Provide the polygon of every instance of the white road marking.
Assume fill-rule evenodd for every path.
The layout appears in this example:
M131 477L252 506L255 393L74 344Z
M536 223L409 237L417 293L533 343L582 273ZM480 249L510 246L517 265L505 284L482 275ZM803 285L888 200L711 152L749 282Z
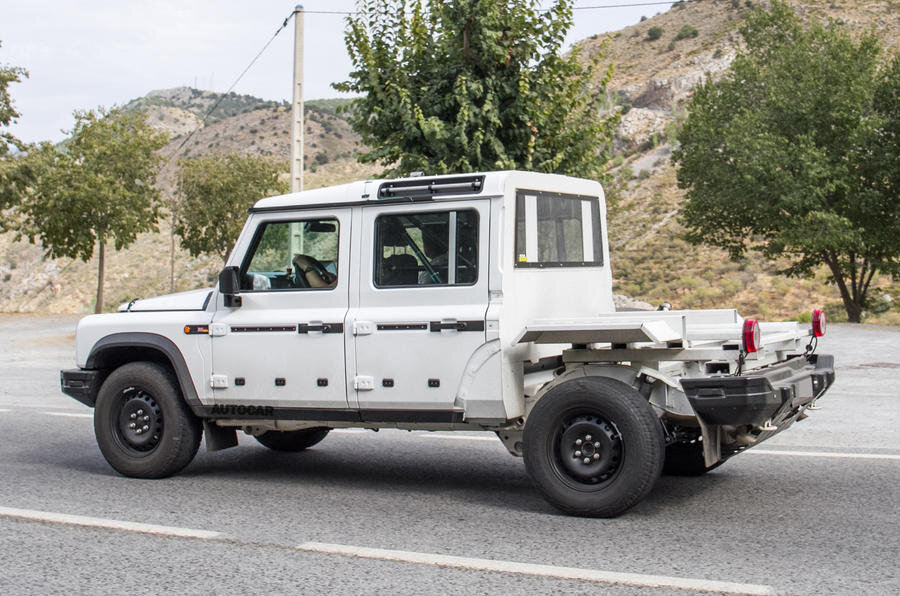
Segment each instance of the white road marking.
M61 417L84 418L93 418L93 414L81 413L56 412L50 412L48 411L43 413L48 415Z
M500 440L496 436L488 437L480 436L460 435L434 434L430 433L429 434L419 435L420 437L434 439L458 440L481 441L488 441L500 444Z
M759 448L749 449L744 453L763 455L832 458L887 460L900 460L900 455L894 454L868 453L842 452L812 451L791 451ZM480 436L427 432L409 433L411 437L444 440L475 441L501 443L496 436ZM363 433L368 431L361 429L346 428L348 429L335 429L333 432L348 433Z
M112 529L143 533L190 538L209 539L218 538L223 535L219 532L149 524L58 513L4 507L0 507L0 517L7 517L72 525Z
M671 588L683 590L735 594L774 594L772 587L766 585L748 584L698 579L596 570L497 560L403 551L311 542L307 542L295 547L302 551L436 566L470 570L499 572L565 579L592 581L610 584L658 588Z
M761 455L807 457L828 458L866 459L881 460L900 460L900 455L889 454L869 453L835 452L824 452L775 450L761 449L749 449L746 453Z
M468 435L442 434L424 431L426 432L411 432L404 435L416 438L445 439L454 440L484 441L499 442L498 438L494 436L489 437ZM346 428L332 430L333 433L350 434L357 434L371 432L364 429Z

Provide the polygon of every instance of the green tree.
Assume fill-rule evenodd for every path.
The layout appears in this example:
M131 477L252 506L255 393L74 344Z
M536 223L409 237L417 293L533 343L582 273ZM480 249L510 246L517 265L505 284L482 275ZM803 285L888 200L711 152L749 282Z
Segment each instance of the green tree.
M350 105L350 123L370 149L359 156L360 161L388 165L390 176L420 170L433 174L515 168L599 178L608 159L616 114L601 115L599 108L612 71L598 72L601 54L586 58L577 48L564 57L559 50L572 21L572 1L562 0L543 13L537 0L465 0L446 2L411 0L367 0L360 3L358 13L347 20L346 44L354 66L348 81L334 85L340 91L364 94Z
M245 222L247 209L259 199L269 195L286 193L288 189L287 181L279 181L279 173L287 170L287 165L263 157L237 154L217 154L212 156L181 160L177 186L180 200L176 208L175 231L181 238L181 243L192 255L209 254L216 255L226 260Z
M18 159L11 154L13 148L22 151L27 146L8 131L8 127L17 120L20 115L15 108L8 88L11 83L21 82L23 77L28 77L28 72L21 67L0 65L0 212L12 204L29 180L26 175L28 171L18 168Z
M898 140L900 63L897 56L885 66L879 42L869 35L856 41L837 23L812 22L805 30L787 4L774 1L770 10L755 9L741 29L747 49L735 59L730 73L720 81L708 80L695 90L673 159L679 165L678 182L688 192L682 216L690 240L720 246L737 258L750 248L773 260L785 259L790 263L782 273L795 276L810 275L819 265L827 264L850 321L859 323L872 280L878 272L897 276L900 253L900 218Z
M143 113L125 113L118 109L107 110L75 111L75 125L64 151L46 143L32 150L21 166L31 168L34 179L23 194L21 203L15 208L19 215L18 232L33 242L40 241L50 257L78 258L86 262L92 259L96 245L98 257L98 279L95 312L102 312L106 246L113 244L118 251L134 242L139 234L156 230L160 207L159 190L154 186L161 161L156 152L167 142L167 135L152 129Z

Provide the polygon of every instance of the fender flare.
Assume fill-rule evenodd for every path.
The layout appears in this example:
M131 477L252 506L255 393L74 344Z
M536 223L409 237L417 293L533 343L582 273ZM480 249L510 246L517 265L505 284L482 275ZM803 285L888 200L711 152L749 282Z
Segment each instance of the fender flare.
M104 362L108 356L131 349L138 348L142 351L149 349L162 355L172 368L175 374L182 393L183 398L196 416L204 417L204 410L183 355L178 347L168 338L157 334L145 332L121 332L108 335L97 341L91 349L85 365L85 369L100 369L105 368ZM125 363L135 359L126 358ZM114 358L117 362L120 358Z

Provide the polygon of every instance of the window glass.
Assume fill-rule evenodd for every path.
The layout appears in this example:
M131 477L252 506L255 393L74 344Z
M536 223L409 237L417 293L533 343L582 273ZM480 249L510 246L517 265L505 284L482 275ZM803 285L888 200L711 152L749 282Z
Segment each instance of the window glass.
M249 257L242 268L241 289L245 291L269 291L303 289L327 289L335 287L337 282L339 222L333 218L322 219L263 223L258 230Z
M601 223L598 198L519 190L516 199L515 263L517 267L546 267L602 265Z
M477 280L478 240L478 214L473 210L382 215L377 218L375 224L376 245L374 282L377 287L474 284Z

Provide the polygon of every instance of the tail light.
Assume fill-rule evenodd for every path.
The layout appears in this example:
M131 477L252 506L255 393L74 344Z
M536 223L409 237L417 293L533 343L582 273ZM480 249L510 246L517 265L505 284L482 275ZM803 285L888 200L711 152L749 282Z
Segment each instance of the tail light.
M758 351L760 344L760 328L758 323L756 320L748 319L743 322L742 338L743 350L748 353L754 353Z
M826 315L824 310L820 309L815 309L812 314L812 325L813 335L816 337L821 337L825 335L826 329Z

